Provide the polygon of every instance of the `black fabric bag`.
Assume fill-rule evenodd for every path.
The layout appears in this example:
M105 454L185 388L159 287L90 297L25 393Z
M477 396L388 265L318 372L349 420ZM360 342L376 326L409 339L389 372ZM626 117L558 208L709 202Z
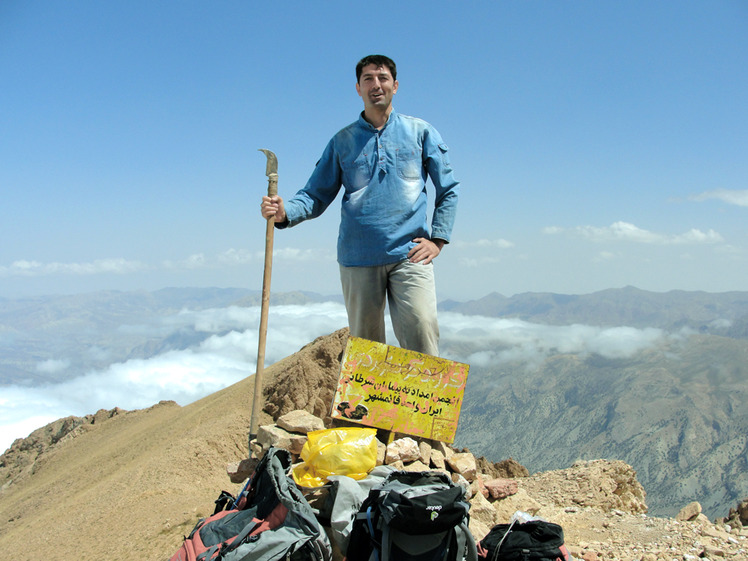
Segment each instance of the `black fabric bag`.
M483 561L572 561L565 546L563 530L558 524L540 520L531 520L523 523L515 522L508 524L499 524L493 527L489 533L478 544L478 557Z

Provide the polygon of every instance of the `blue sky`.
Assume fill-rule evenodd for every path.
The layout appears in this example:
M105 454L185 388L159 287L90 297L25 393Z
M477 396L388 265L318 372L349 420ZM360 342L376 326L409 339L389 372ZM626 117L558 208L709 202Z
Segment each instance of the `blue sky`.
M530 291L581 293L629 285L649 290L748 290L748 3L741 1L582 2L186 2L4 0L0 10L0 296L176 286L232 286L261 289L264 223L259 214L259 198L266 190L264 147L278 154L280 192L287 197L302 187L331 135L356 118L362 103L355 91L354 63L364 54L385 53L398 62L400 88L394 100L397 111L427 119L442 133L463 188L452 242L436 261L439 298L472 299L495 291L507 295ZM330 295L340 292L334 251L338 221L337 202L322 218L276 234L272 290L308 290Z

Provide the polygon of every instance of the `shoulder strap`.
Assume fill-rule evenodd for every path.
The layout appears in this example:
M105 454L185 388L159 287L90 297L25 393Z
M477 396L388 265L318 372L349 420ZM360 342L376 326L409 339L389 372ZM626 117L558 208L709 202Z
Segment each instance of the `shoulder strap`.
M478 561L476 543L473 535L465 521L464 521L459 525L460 533L463 537L463 539L458 539L458 544L461 548L463 547L467 550L466 552L465 561Z
M375 561L380 561L379 551L375 539L375 533L372 521L371 514L371 505L369 505L366 511L366 519L369 533L373 548L373 552L375 557ZM382 542L380 545L384 550L384 533L382 537ZM381 561L388 561L388 556L389 555L385 554L385 558Z

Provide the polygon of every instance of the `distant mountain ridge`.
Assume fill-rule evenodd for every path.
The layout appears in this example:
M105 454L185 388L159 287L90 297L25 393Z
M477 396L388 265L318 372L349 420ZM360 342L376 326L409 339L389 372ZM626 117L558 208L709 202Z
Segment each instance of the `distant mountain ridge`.
M676 290L663 293L651 292L630 287L610 289L583 295L570 295L550 293L523 293L508 297L494 292L480 299L466 302L445 301L440 304L440 309L470 315L515 318L533 322L554 325L582 324L608 326L655 327L672 330L688 327L699 331L739 338L748 337L748 292L711 293L696 291L691 292Z

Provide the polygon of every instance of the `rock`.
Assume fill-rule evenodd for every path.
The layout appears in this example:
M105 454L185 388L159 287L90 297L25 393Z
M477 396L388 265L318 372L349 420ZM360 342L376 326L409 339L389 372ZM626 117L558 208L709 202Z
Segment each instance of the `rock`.
M469 481L473 481L475 478L477 473L477 469L475 457L470 453L456 453L451 456L446 458L446 461L449 466L454 472L458 473L464 477Z
M313 431L326 429L323 420L317 417L305 410L294 410L279 417L275 424L287 431L293 433L307 434Z
M257 438L256 439L258 444L262 447L263 451L267 451L272 446L283 448L290 450L293 435L287 431L275 425L263 425L258 428Z
M479 473L476 478L471 484L471 495L477 493L482 494L485 498L489 498L489 492L486 488L484 482L484 476Z
M417 443L413 438L407 437L406 437L395 440L387 445L385 463L389 465L401 460L403 463L415 461L420 457L420 451Z
M231 482L237 484L241 483L250 477L259 462L258 458L248 458L250 459L245 459L238 462L228 464L226 470Z
M737 511L741 523L744 527L748 526L748 498L745 498L738 504Z
M304 446L308 440L308 437L305 435L298 434L293 434L290 438L290 444L288 449L293 455L298 456L300 455L302 451Z
M543 507L540 503L529 495L526 490L520 488L516 493L504 499L496 501L492 503L495 510L497 512L498 520L502 522L509 522L513 514L518 511L526 512L532 515L538 514Z
M725 558L725 551L721 548L710 546L705 546L703 551L700 555L700 557L712 559L716 557Z
M573 559L581 559L582 554L583 550L580 546L571 544L566 544L569 552ZM648 561L656 561L656 559L652 560L645 560ZM643 557L641 561L645 561Z
M469 528L477 542L484 538L493 526L499 522L498 514L491 503L481 494L477 493L471 499L470 517Z
M292 433L276 425L266 425L259 427L256 442L262 449L263 453L273 446L283 448L287 450L297 457L301 454L304 445L309 438L304 434L300 434Z
M264 452L262 446L258 443L256 438L249 442L250 454L251 458L259 459L263 456Z
M396 470L401 471L403 471L405 467L403 462L400 460L398 460L391 464L386 464L389 465Z
M443 442L439 441L433 441L432 448L442 453L443 457L446 459L453 455L455 453L453 449L447 444Z
M512 478L527 477L530 475L529 470L511 458L508 459L494 464L496 472L495 476L498 477Z
M702 508L699 502L694 501L690 503L681 509L676 516L676 520L681 521L688 521L696 519L702 512Z
M386 458L386 445L377 439L377 455L376 464L377 466L384 465Z
M721 540L725 541L729 538L730 534L726 531L711 525L708 525L701 528L701 535L707 536Z
M418 445L420 454L419 455L419 460L426 465L430 464L432 448L433 448L430 442L426 440L419 440Z
M429 471L429 467L427 466L419 460L417 460L409 464L406 464L403 469L404 471L413 472L418 472Z
M472 492L470 483L461 475L457 473L453 473L451 476L452 481L457 485L462 487L465 493L465 498L469 501L473 494Z
M445 457L442 451L436 449L432 449L430 456L430 461L431 465L437 469L443 470L446 469Z
M633 514L644 513L648 511L645 501L646 493L636 478L636 472L631 466L620 460L593 460L575 462L572 467L562 470L541 473L519 480L520 487L527 489L531 495L544 494L560 507L570 506L572 502L584 507L596 508L604 512L618 510ZM549 491L543 494L543 490Z
M485 487L488 491L491 499L503 499L518 492L518 484L516 480L508 479L493 479L484 482Z

